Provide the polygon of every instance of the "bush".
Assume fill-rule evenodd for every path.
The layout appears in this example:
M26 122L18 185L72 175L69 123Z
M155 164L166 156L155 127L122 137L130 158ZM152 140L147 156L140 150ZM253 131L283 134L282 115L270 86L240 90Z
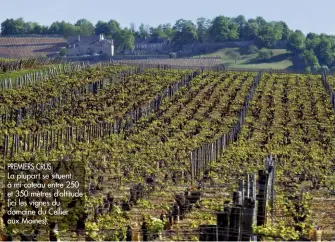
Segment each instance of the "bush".
M150 218L150 220L148 222L148 228L147 226L148 232L153 233L159 233L163 231L164 229L164 225L162 220L155 218Z
M230 56L235 60L235 64L236 64L236 60L240 58L240 56L241 56L239 52L235 51L234 51L230 53Z
M171 59L173 59L177 58L177 54L175 52L171 52L169 55L170 60Z
M266 60L270 59L273 55L273 52L270 50L264 48L262 49L258 52L257 60Z
M327 65L324 65L322 66L318 69L319 74L320 73L326 73L326 75L329 71L329 69Z
M319 64L315 64L311 66L313 67L311 68L313 72L318 72L320 68L320 65Z
M248 46L247 50L247 54L253 54L258 52L258 49L256 45L252 45Z
M66 56L67 54L67 49L66 48L62 48L59 53L60 56Z
M313 71L312 70L310 66L306 66L304 69L305 72L309 74Z

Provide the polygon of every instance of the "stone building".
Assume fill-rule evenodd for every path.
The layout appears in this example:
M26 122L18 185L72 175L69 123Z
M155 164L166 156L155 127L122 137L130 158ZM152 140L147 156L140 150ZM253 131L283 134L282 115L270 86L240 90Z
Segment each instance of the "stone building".
M99 34L101 35L91 36L69 36L67 40L68 45L67 48L67 55L70 56L78 56L87 55L104 54L110 56L114 56L114 47L113 40L109 40L105 39L103 34Z
M135 48L134 50L135 52L140 54L159 53L163 52L168 45L169 43L169 41L163 38L155 37L152 37L148 38L140 38L135 41Z

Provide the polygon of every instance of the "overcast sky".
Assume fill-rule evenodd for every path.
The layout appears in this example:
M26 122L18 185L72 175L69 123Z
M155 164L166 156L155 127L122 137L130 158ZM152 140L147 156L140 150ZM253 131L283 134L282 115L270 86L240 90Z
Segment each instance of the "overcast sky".
M67 22L75 23L79 18L85 18L89 20L94 24L99 20L107 21L111 19L115 19L124 27L128 27L131 22L135 23L138 28L141 22L155 27L159 24L169 23L174 24L177 20L181 18L195 21L199 17L213 18L219 15L231 17L235 17L241 14L248 19L260 16L269 21L285 21L292 30L301 29L305 34L310 32L319 33L335 34L335 16L334 12L335 6L335 0L235 0L206 0L202 1L192 0L120 0L116 1L110 0L0 0L0 23L9 18L16 18L23 17L25 21L33 21L45 25L50 25L52 22L64 20Z

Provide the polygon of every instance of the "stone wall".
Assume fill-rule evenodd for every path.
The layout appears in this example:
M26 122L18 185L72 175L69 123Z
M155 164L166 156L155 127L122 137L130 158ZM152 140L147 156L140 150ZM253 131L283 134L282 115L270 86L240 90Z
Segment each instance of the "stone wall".
M147 56L143 55L139 56L125 56L120 55L116 56L112 56L114 57L108 56L85 56L87 57L79 56L68 56L63 58L64 60L69 61L76 62L80 62L89 61L90 63L94 63L102 61L117 60L138 60L157 59L166 59L170 58L166 55L153 55Z

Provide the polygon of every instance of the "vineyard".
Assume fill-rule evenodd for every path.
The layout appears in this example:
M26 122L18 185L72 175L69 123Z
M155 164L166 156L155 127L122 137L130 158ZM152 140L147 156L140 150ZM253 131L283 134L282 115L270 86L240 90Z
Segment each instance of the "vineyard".
M29 37L0 37L0 56L7 58L29 58L38 57L58 52L60 48L65 46L66 42L63 38L57 37L59 38L37 37L39 38Z
M9 83L3 82L0 92L0 163L3 167L8 161L66 163L75 172L75 166L83 166L85 170L85 198L68 202L65 206L72 206L73 212L57 222L60 230L54 233L54 218L46 214L51 229L40 229L39 233L34 233L39 224L19 227L6 224L4 210L5 195L0 192L0 213L3 219L0 223L0 234L9 238L23 240L29 235L39 240L48 240L53 236L66 241L88 240L127 241L131 240L196 241L218 235L220 213L230 214L229 225L223 226L225 240L247 240L256 236L260 240L311 240L317 226L323 231L323 240L335 239L335 80L334 76L279 73L226 71L216 67L217 63L211 63L209 68L204 68L205 63L199 62L191 69L181 67L184 60L174 61L167 63L144 61L135 64L131 62L106 63L93 66L81 65L60 66L50 71L16 79ZM264 188L255 184L262 184L262 177L271 177L266 183L273 189L261 199ZM257 202L256 206L242 207L247 201ZM264 176L264 163L270 175ZM234 216L243 210L243 216ZM257 222L252 216L257 213ZM86 212L80 213L82 207Z
M17 76L19 76L14 72L16 71L32 69L38 69L42 67L50 66L54 64L60 64L65 62L59 58L47 58L39 57L37 58L21 59L17 60L13 59L3 59L5 58L0 59L0 78L2 79L6 77Z
M8 46L27 45L48 45L53 44L66 43L66 41L62 38L58 37L43 37L45 38L39 37L40 38L32 37L1 37L0 40L0 46Z

